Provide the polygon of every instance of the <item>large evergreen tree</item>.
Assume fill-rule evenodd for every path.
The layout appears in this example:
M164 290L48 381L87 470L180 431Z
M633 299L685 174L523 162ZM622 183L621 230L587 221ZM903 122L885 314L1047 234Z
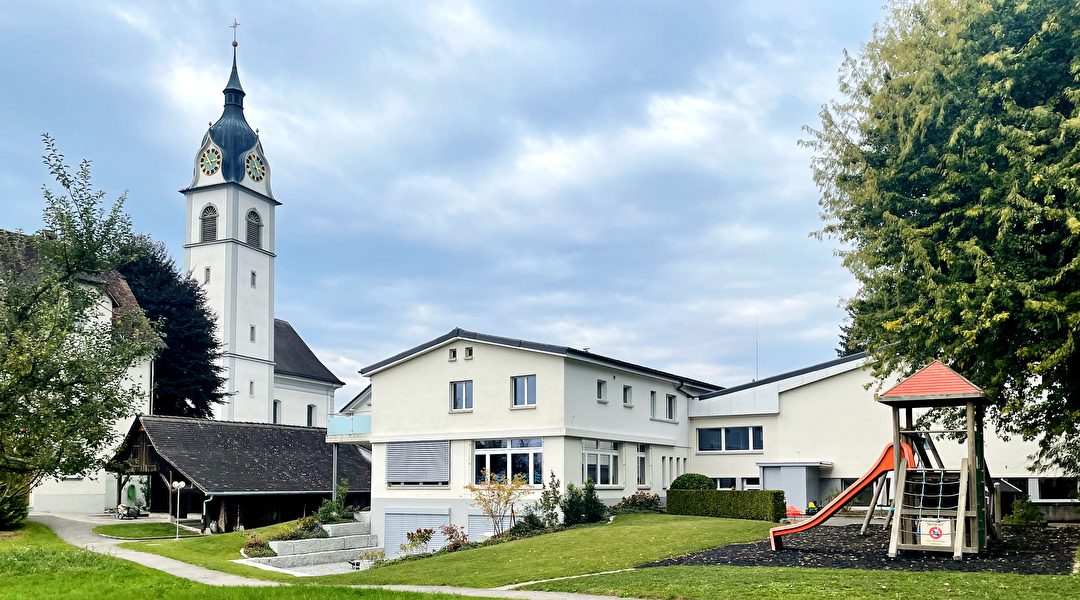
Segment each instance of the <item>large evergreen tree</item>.
M148 319L154 322L166 346L161 352L155 364L153 414L212 418L214 405L224 401L222 369L218 364L219 347L214 335L214 317L207 307L205 293L196 281L183 275L163 245L145 236L136 236L124 249L124 257L116 269L123 275Z
M856 56L848 56L841 69L840 90L844 98L823 108L821 127L809 129L825 227L817 233L843 242L843 261L862 286L850 303L852 330L873 355L876 373L909 372L935 358L948 363L986 390L995 403L989 413L1001 431L1040 441L1039 466L1057 465L1074 474L1080 473L1080 221L1080 7L1067 0L925 0L892 3L890 14Z

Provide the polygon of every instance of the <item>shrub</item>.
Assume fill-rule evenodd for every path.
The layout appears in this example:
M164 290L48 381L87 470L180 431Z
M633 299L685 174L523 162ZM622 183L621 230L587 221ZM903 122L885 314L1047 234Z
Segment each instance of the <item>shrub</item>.
M674 490L715 490L717 487L716 483L710 478L704 475L695 473L686 473L679 476L670 484L669 489Z
M770 521L777 522L787 514L784 493L780 490L669 490L667 497L667 512L671 514L706 516Z
M258 536L257 532L252 532L246 536L247 540L243 547L244 554L248 557L272 557L277 555L269 546L267 542Z
M456 525L451 524L449 525L444 525L440 527L440 532L446 539L446 544L444 547L447 551L452 552L462 549L468 546L468 537L466 531L462 528Z
M568 526L585 523L584 492L581 488L576 487L573 483L568 483L566 493L562 495L560 502L560 508L563 514L564 524Z
M521 517L508 531L508 535L512 537L524 537L545 529L544 522L531 506L527 506Z
M0 502L0 530L11 529L21 522L28 514L28 504L25 496L17 495Z
M276 533L266 538L271 541L281 541L305 539L320 538L327 538L329 535L316 518L312 516L299 519L294 523L284 524Z
M1002 519L1002 523L1012 525L1031 525L1044 523L1045 519L1038 507L1031 502L1027 497L1021 497L1014 501L1011 514Z
M612 507L613 512L622 514L629 513L654 512L661 512L661 503L659 494L650 494L643 491L639 491L628 497L623 497L620 502Z
M561 485L559 480L555 476L554 471L551 471L549 483L543 485L539 500L534 505L535 511L543 521L546 528L553 528L559 524L560 492Z
M435 531L430 528L419 528L414 532L410 532L406 533L407 543L400 545L400 551L404 554L419 554L427 552L427 545L431 540Z
M601 521L606 517L607 511L607 507L598 497L593 480L590 477L586 482L583 497L583 509L584 519L586 523L593 523Z

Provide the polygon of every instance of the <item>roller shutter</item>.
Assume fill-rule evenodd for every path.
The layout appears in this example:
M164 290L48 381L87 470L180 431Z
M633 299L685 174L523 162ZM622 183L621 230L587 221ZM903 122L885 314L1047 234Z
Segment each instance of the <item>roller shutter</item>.
M387 442L386 447L387 464L385 481L389 484L435 484L448 485L450 480L450 441L421 441L419 442Z
M407 543L406 533L415 531L419 528L430 528L436 530L428 546L428 551L434 551L443 547L446 542L445 537L439 533L439 528L450 523L448 511L427 513L417 512L390 512L394 509L387 509L385 516L385 551L388 557L400 556L400 545Z

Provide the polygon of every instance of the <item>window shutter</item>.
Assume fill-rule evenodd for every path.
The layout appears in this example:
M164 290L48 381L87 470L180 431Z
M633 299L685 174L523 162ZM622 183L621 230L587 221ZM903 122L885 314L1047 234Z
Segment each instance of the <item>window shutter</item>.
M217 220L218 214L216 210L213 206L207 206L203 211L201 215L201 241L206 242L215 241L217 237Z
M387 454L386 483L449 483L450 477L449 459L450 441L423 441L421 442L387 442L386 447Z
M257 247L261 247L261 220L258 214L254 211L248 211L246 222L247 227L246 234L246 240L247 244Z

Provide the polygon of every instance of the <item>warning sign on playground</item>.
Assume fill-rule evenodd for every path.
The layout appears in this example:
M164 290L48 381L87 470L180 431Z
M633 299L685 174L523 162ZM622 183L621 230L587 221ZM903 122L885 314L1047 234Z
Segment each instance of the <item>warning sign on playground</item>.
M952 520L945 518L921 518L918 522L918 540L920 545L933 546L952 546Z

